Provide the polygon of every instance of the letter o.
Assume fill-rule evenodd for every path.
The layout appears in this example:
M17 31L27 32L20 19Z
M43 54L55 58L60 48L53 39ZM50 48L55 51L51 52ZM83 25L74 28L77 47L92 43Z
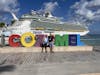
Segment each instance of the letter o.
M25 33L21 36L21 41L22 45L26 47L30 47L34 45L36 41L35 40L35 35L33 33L29 32Z
M10 36L9 39L9 45L13 47L17 47L21 46L20 39L20 35L14 34Z

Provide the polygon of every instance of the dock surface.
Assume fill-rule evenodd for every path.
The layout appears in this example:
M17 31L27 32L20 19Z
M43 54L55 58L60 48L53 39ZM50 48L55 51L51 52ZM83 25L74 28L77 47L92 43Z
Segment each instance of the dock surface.
M34 52L12 52L0 53L0 75L99 75L100 73L100 52L96 51L73 51L69 52L65 51L56 52L51 54L48 49L48 53ZM18 50L19 49L13 48L14 50ZM10 50L9 47L8 49Z

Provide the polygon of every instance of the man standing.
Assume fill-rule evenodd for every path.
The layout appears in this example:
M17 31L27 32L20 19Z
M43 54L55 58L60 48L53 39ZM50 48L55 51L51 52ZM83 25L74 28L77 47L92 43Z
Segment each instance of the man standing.
M48 36L48 38L50 50L51 53L54 53L53 49L54 37L50 32L50 36Z

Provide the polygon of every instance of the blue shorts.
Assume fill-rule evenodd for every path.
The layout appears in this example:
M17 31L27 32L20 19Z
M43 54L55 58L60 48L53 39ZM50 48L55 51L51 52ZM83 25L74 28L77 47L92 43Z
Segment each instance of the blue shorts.
M53 42L49 42L49 47L53 47Z

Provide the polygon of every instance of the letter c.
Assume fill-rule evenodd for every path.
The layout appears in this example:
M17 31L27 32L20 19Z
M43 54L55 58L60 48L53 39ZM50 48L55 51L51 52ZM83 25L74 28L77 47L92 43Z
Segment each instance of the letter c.
M15 35L11 35L9 38L9 45L13 47L17 47L21 46L20 39L20 35L14 34Z

